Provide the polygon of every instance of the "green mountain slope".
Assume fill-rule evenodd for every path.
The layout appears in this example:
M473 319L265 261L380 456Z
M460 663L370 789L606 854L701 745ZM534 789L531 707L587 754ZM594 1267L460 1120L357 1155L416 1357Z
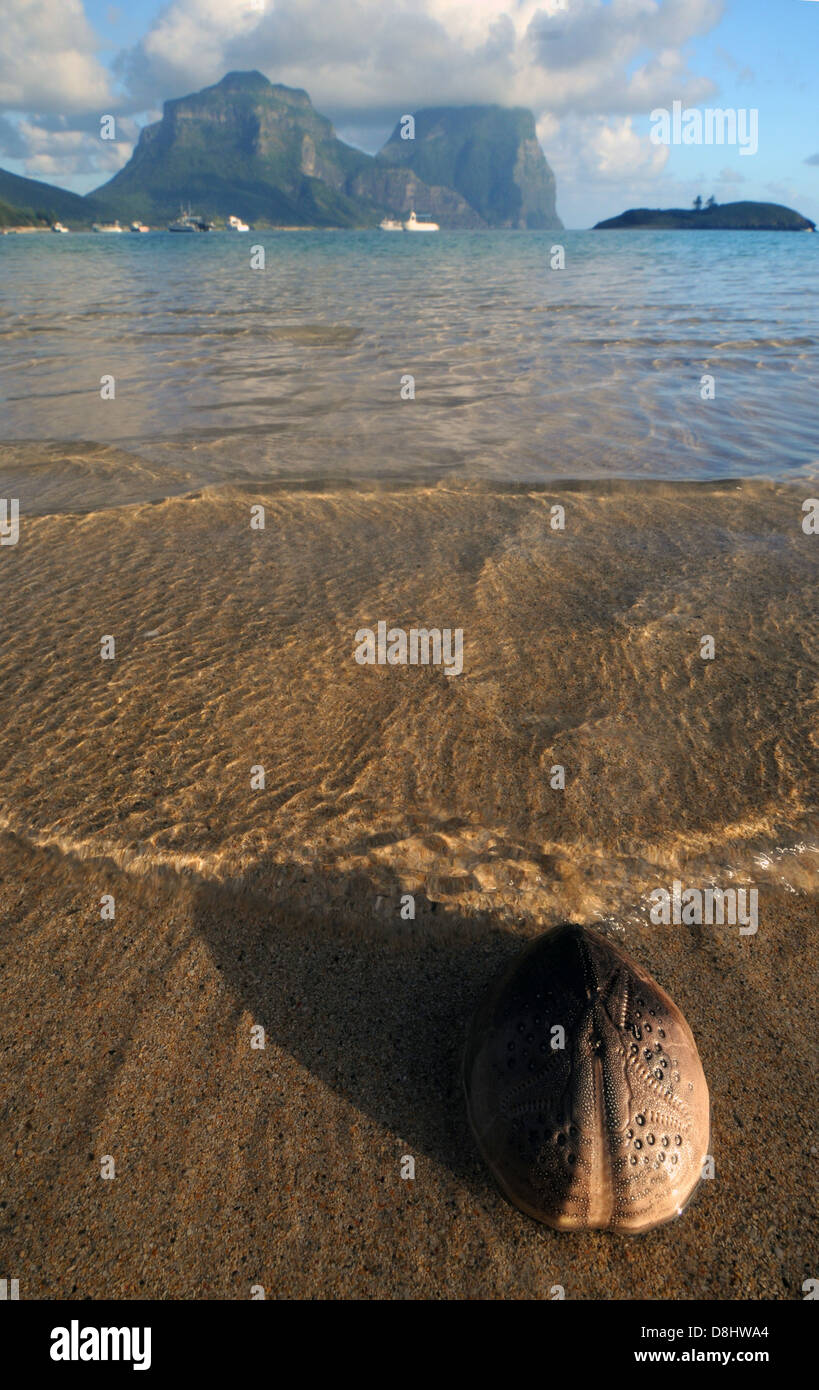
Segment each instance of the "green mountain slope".
M18 208L0 200L0 228L37 225L37 219L31 210Z
M49 184L19 176L0 169L0 202L6 206L0 212L0 225L32 225L36 222L60 220L70 225L84 226L89 225L105 212L92 198L87 198Z
M379 209L366 198L349 194L347 186L372 160L338 140L329 121L316 112L305 92L269 83L261 73L229 73L221 82L200 92L165 103L162 120L143 129L129 163L94 194L122 218L141 217L157 223L177 215L181 202L206 215L238 215L281 225L350 226L378 221Z
M428 186L455 189L488 227L559 228L563 227L555 208L555 178L538 142L532 113L526 109L492 106L429 108L415 114L415 139L401 139L400 123L378 155L377 162L408 168Z
M631 209L616 217L599 222L594 229L656 228L705 230L709 229L742 230L815 230L815 224L791 209L778 204L744 201L704 208L698 211L694 209Z

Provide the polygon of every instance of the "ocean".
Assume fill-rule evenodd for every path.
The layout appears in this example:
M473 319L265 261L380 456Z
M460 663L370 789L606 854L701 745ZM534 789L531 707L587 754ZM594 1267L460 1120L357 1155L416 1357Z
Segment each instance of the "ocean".
M684 480L805 477L818 465L814 387L819 373L819 238L797 234L644 232L485 233L278 232L196 235L22 235L0 238L0 385L7 452L1 480L32 513L157 498L215 482L258 478L477 479L529 483L602 478ZM94 442L94 457L79 463L71 450L31 449L32 444L72 444ZM102 400L100 380L113 375L115 399ZM265 269L251 269L251 251L264 247ZM556 245L565 249L565 269L550 268ZM703 399L701 380L713 376L715 399ZM414 379L414 399L401 398L405 378Z

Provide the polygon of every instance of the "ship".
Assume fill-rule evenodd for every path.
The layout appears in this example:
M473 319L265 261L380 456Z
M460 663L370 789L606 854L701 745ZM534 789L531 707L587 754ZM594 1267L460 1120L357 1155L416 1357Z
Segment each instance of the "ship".
M70 230L60 222L57 221L52 225L51 229L52 233L67 234Z
M229 229L239 232L247 232L250 230L249 225L236 216L231 215L228 219L228 225Z
M439 224L432 221L420 219L417 216L415 210L412 210L408 219L404 224L404 230L408 231L431 232L439 230Z
M132 222L130 225L130 231L133 233L148 233L150 229L149 225L144 224L137 220Z
M211 229L212 224L204 218L197 214L192 214L189 204L186 212L180 205L180 216L169 224L167 229L171 232L184 233L206 232Z

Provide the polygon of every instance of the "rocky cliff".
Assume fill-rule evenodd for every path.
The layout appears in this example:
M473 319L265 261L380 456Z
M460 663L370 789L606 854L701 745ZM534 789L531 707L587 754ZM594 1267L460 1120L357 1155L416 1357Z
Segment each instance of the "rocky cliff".
M508 228L562 228L556 209L555 179L537 139L533 114L524 108L509 109L498 106L432 107L415 113L414 139L404 139L400 122L377 157L377 163L408 169L434 191L430 208L432 212L444 211L436 199L438 189L455 190L478 218L478 225Z
M440 108L416 114L416 141L402 141L398 129L375 159L339 141L330 122L315 110L306 92L271 83L259 72L230 73L214 87L165 103L162 120L144 129L128 165L91 196L122 218L140 217L156 223L175 215L181 203L190 203L204 215L236 215L280 225L374 226L385 213L430 212L444 227L560 227L554 206L554 178L536 139L532 113L495 107Z

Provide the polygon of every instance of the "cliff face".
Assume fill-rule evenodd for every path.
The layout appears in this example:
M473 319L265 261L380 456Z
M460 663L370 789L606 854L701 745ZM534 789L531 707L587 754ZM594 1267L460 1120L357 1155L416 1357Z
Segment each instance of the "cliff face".
M417 113L415 141L401 141L398 129L375 159L341 142L327 119L315 111L306 92L270 83L261 73L229 73L221 82L200 92L165 103L162 120L144 129L128 164L92 196L120 218L140 217L155 223L176 215L180 204L189 202L205 215L236 215L277 224L325 226L374 226L386 213L407 214L411 209L432 214L444 227L561 227L554 208L554 179L537 141L532 113L495 107L443 108Z
M144 129L129 163L93 196L126 214L157 220L175 215L181 202L195 204L201 212L225 216L231 213L287 224L347 226L373 218L376 210L345 194L345 185L370 158L339 142L329 121L314 110L306 92L270 84L261 73L229 73L220 83L193 95L165 103L161 121Z
M509 109L495 106L429 108L415 113L415 139L401 139L400 123L377 157L377 162L409 169L429 187L454 189L479 217L481 226L513 228L562 228L555 206L555 178L538 142L532 113L522 108Z
M351 191L365 200L370 200L399 216L405 216L413 210L433 215L446 228L477 229L487 226L485 221L458 192L451 188L425 184L411 169L377 164L372 160L370 166L356 174L348 185Z

